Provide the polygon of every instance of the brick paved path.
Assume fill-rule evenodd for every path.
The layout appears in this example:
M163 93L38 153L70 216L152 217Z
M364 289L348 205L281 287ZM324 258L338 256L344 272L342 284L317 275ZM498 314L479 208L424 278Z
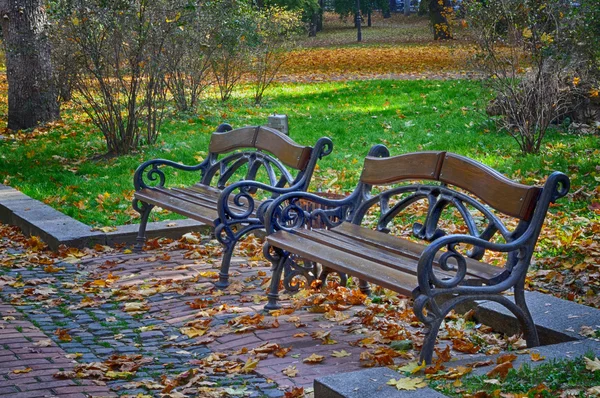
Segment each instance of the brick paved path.
M316 377L361 369L360 355L366 348L348 344L369 337L369 332L354 315L365 307L355 306L344 311L348 319L342 321L326 319L325 314L301 308L276 317L262 311L266 300L265 287L270 271L266 263L238 256L233 258L231 286L222 292L214 288L220 257L215 242L208 245L172 245L138 254L129 251L100 248L105 251L72 252L65 260L47 266L49 255L26 252L18 249L0 250L0 373L0 393L20 396L101 396L128 395L157 396L167 387L186 396L222 396L223 392L236 396L263 397L279 397L294 387L303 387L309 392ZM84 366L96 368L111 361L137 363L134 369L117 366L87 375ZM275 343L290 351L278 357L271 351L260 353L251 351L268 343ZM325 359L316 365L302 361L313 354L323 355ZM261 360L247 372L239 372L242 366L258 356ZM421 331L412 327L412 340L421 339ZM243 317L260 321L258 325L239 320ZM281 301L288 308L295 302L288 298ZM332 356L333 350L350 355L339 357ZM60 371L64 372L62 380L53 376Z
M75 365L75 361L66 357L67 353L54 343L49 341L46 335L39 330L11 305L5 304L0 304L0 396L27 397L85 397L85 392L98 396L115 396L103 382L93 382L89 380L60 380L53 377L58 370L71 370ZM48 341L47 346L40 346L40 342Z

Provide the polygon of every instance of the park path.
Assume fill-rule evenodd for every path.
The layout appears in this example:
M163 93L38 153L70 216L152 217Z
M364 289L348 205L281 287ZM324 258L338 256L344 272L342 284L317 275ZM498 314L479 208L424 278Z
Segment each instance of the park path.
M263 311L271 267L259 256L261 242L252 238L243 243L233 259L231 285L222 291L215 288L221 248L215 241L190 244L184 240L159 243L141 253L101 246L87 250L66 249L59 255L41 249L36 240L0 233L0 396L30 397L75 396L156 396L164 392L165 397L206 396L282 397L286 392L309 397L314 378L363 369L365 364L378 365L415 361L423 331L408 307L408 299L401 299L386 317L376 314L390 305L378 307L371 317L363 315L371 308L360 303L348 305L339 297L352 292L347 289L332 296L304 291L294 298L282 295L283 311L268 314ZM387 328L401 324L393 333L402 333L414 343L398 356L381 339L382 332L363 322L370 317ZM392 314L401 314L405 306L405 319L387 319ZM304 360L321 354L318 361ZM453 359L466 355L453 352ZM496 342L502 338L484 335ZM440 341L440 349L450 342ZM333 306L340 310L324 312Z

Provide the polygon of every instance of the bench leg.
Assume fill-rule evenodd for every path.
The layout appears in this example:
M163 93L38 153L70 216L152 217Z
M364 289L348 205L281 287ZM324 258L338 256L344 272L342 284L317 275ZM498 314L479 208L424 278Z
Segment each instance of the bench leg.
M219 280L214 284L218 288L223 289L229 286L229 272L230 264L233 252L235 247L235 243L232 243L224 248L222 259L222 263L219 274Z
M521 324L525 339L529 348L539 346L539 339L536 327L530 312L528 308L525 300L524 285L524 281L517 284L514 289L514 295L515 303L520 310L522 311L524 320L521 320Z
M362 293L368 296L372 295L371 294L371 290L370 285L367 281L360 279L359 282L359 289L361 292Z
M434 321L429 324L425 333L425 337L423 345L421 349L420 358L419 362L425 361L428 365L432 363L432 358L437 336L442 322L443 322L444 318L443 317Z
M287 261L288 261L289 255L282 255L277 259L277 263L272 271L272 275L269 292L267 295L268 299L268 303L264 307L265 310L273 310L281 308L281 305L277 302L279 298L279 286L284 268Z
M146 241L146 232L147 224L151 210L153 209L154 205L139 201L136 199L133 200L133 209L140 213L141 219L140 225L136 239L136 243L133 250L136 252L140 252L143 248Z

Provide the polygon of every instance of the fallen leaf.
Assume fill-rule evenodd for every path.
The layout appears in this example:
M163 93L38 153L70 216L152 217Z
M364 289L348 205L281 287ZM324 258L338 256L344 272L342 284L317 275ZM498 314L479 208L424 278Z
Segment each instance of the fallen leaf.
M73 340L69 334L67 329L63 329L59 328L54 333L58 338L59 340L65 342L69 342Z
M517 355L511 354L500 355L496 360L496 364L500 364L508 362L512 362L517 359Z
M298 373L296 366L291 365L282 370L282 373L289 377L295 377Z
M600 370L600 360L596 357L592 360L586 357L584 357L584 360L586 365L586 369L591 371L594 372Z
M509 370L513 368L513 366L511 362L505 362L496 366L486 374L489 377L493 377L498 376L504 379L507 375Z
M244 365L240 372L241 373L246 374L244 373L249 373L255 370L255 369L260 361L261 360L257 359L249 358Z
M331 355L332 357L336 357L339 358L351 356L351 353L349 353L346 351L345 350L337 351L334 350Z
M300 398L305 396L305 392L303 387L295 387L291 389L293 390L287 391L284 394L284 398Z
M16 374L28 373L32 371L32 368L30 367L25 367L27 368L18 369L14 369L12 372Z
M412 374L414 374L418 372L426 367L426 366L424 359L420 365L418 362L410 362L407 364L403 366L398 368L397 371L402 372L408 372Z
M326 357L316 354L313 353L313 354L303 360L304 363L314 364L322 362L325 358Z
M536 352L530 354L530 357L532 361L536 362L540 361L545 360L545 357L541 356L541 354Z
M404 377L406 378L401 378L397 380L393 379L390 380L385 384L393 386L397 388L397 390L417 390L415 389L426 387L427 383L421 378L414 378Z

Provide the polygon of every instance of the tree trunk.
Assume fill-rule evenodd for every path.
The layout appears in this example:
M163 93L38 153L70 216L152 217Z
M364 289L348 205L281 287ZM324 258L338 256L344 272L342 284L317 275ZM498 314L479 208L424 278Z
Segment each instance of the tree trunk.
M59 119L59 107L52 74L52 69L50 45L46 30L47 24L47 18L43 0L0 0L0 16L6 55L6 59L8 87L8 128L15 130L31 128L43 123Z
M404 8L403 10L404 16L409 16L410 14L410 0L404 0Z
M430 18L433 28L435 40L443 40L452 39L450 28L447 17L453 11L449 0L429 0L429 12Z

